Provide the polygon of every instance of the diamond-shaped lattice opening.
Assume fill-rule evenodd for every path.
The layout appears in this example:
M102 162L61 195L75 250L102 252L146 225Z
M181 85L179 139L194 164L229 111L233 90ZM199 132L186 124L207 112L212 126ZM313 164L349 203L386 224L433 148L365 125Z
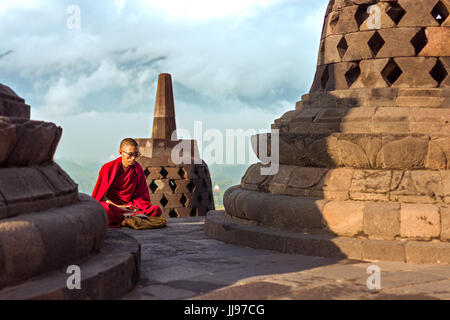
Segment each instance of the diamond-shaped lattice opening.
M391 86L396 82L403 72L396 62L392 59L391 59L381 73L384 79L387 83L390 87Z
M153 180L149 186L149 188L153 194L156 190L157 190L159 186L157 184L155 180Z
M160 201L160 203L164 208L168 203L168 202L167 198L163 195Z
M344 36L343 36L339 43L338 42L337 49L341 59L343 58L348 48L348 45L346 40Z
M361 74L361 70L359 64L359 63L357 65L353 65L346 73L345 76L349 89L352 85L358 78Z
M178 174L183 180L185 176L185 170L184 172L183 168L181 168L178 170Z
M360 5L357 10L355 14L355 18L358 25L358 28L366 21L369 16L368 9L369 5Z
M150 172L147 167L144 171L145 176L148 177L150 174Z
M174 218L180 217L179 216L175 210L175 208L174 210L173 208L169 210L169 217Z
M180 198L180 202L183 206L184 207L186 206L187 200L186 196L183 194Z
M324 70L321 77L320 82L321 80L321 88L324 89L326 88L327 83L329 79L329 66L327 65Z
M439 1L434 7L431 12L432 15L439 24L442 25L443 22L447 19L449 15L449 11L442 1Z
M396 23L394 24L398 24L403 17L406 13L406 12L399 4L395 3L391 3L386 10L387 15Z
M193 180L190 180L189 185L188 183L187 187L190 193L192 193L195 189L195 184Z
M376 31L373 36L369 39L368 44L372 52L374 57L376 57L376 56L383 46L384 46L385 42L378 32Z
M161 176L164 178L166 178L168 174L168 172L163 166L160 171Z
M414 46L415 50L415 54L418 55L427 44L428 43L428 39L425 30L425 28L422 28L411 40L411 44Z
M177 189L177 185L175 181L176 180L171 180L173 179L169 180L169 185L173 193L174 191L175 193L176 187Z
M197 216L197 208L193 207L190 213L190 216L194 217Z
M448 73L443 65L439 59L438 59L436 64L433 68L430 73L434 80L437 81L439 87L444 79L448 76Z

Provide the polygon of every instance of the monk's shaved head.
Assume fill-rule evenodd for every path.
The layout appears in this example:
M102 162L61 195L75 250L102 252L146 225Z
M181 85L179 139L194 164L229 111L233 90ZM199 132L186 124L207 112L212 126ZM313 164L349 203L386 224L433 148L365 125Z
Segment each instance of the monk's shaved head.
M119 153L122 157L122 165L125 169L126 168L135 164L136 159L141 155L139 151L139 147L137 142L133 139L131 138L127 138L123 140L122 141L120 145Z
M133 139L131 138L127 138L123 140L122 141L120 145L120 149L124 148L125 146L138 147L138 143Z

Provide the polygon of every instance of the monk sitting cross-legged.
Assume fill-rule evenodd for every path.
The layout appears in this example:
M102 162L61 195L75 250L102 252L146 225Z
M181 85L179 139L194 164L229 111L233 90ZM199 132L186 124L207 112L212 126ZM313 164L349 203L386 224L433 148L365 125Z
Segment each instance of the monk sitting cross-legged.
M127 216L144 215L148 217L160 217L162 213L160 206L151 205L148 186L146 184L146 178L142 168L135 160L140 156L139 149L137 142L130 138L126 138L121 143L119 153L121 157L106 164L101 168L97 182L92 195L103 206L107 213L110 228L119 228L126 215Z

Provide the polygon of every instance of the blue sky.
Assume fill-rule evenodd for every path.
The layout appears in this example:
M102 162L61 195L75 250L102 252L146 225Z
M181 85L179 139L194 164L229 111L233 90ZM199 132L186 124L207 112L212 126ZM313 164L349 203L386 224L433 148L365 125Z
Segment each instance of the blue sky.
M126 137L150 137L156 89L156 81L159 73L171 73L173 78L177 121L177 127L193 132L194 121L203 121L203 129L214 128L224 131L228 129L269 129L274 120L293 108L302 95L308 92L314 76L323 18L328 1L292 0L164 0L103 0L99 1L79 0L16 0L0 1L0 82L10 86L32 106L32 119L54 122L63 127L63 136L57 152L56 158L89 161L106 161L117 152L119 140ZM69 29L66 24L71 15L67 10L71 4L80 7L80 29Z

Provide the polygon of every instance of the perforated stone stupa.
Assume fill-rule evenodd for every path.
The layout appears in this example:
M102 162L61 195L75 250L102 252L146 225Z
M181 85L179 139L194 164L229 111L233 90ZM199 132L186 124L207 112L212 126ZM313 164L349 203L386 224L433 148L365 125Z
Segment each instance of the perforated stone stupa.
M245 174L240 185L227 190L224 199L226 213L216 212L209 214L206 221L207 235L226 241L288 252L321 256L345 257L366 260L388 260L418 263L450 263L450 33L450 0L409 0L387 1L365 0L332 0L328 5L321 40L316 73L310 92L302 97L294 109L276 120L272 127L280 132L280 170L275 176L262 176L260 172L261 164L252 165ZM292 232L280 234L265 227Z
M101 205L89 196L78 193L78 185L52 160L62 134L62 129L52 123L30 120L30 106L12 90L8 87L0 84L0 299L90 299L117 298L131 290L139 278L139 245L133 240L126 239L115 231L107 231L107 216ZM66 270L71 264L81 267L81 290L70 290L67 286L68 276Z
M214 210L214 201L212 193L211 178L207 164L199 158L199 151L195 140L183 140L177 139L176 132L175 110L171 74L159 74L152 134L152 139L137 139L142 156L137 160L143 167L149 187L152 204L160 206L163 212L163 217L169 218L196 216L204 216L210 210ZM172 150L181 143L190 147L177 154L187 160L176 164L172 159Z

